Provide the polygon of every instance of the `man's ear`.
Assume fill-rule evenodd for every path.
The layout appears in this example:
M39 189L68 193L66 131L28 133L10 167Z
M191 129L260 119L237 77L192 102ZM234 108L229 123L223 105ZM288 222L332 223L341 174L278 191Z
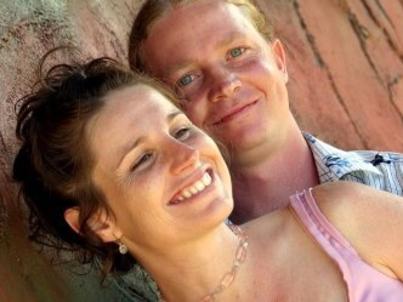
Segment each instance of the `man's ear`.
M271 46L275 61L279 70L284 74L284 78L286 83L288 82L288 75L286 62L286 58L284 46L282 42L278 39L275 39L271 44Z
M115 224L112 218L107 214L105 210L98 210L93 216L88 219L87 225L94 233L98 235L100 239L104 242L113 242L122 237L122 234L118 227ZM80 234L80 226L79 221L80 211L79 207L68 208L64 213L64 217L66 221L73 230L79 234Z

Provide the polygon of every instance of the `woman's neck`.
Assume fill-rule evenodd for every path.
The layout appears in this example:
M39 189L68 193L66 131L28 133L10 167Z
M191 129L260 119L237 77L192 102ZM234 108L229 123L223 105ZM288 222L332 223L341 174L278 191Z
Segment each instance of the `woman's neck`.
M161 253L160 251L154 252L147 251L143 257L137 257L145 268L157 283L163 298L166 301L199 301L206 296L217 290L223 281L223 277L234 269L234 260L240 262L239 268L234 270L234 274L230 273L224 285L229 281L232 284L222 291L222 295L236 294L236 287L231 286L242 272L243 267L242 260L243 255L247 250L247 242L245 245L241 235L237 235L226 225L223 222L220 226L203 237L181 246L167 248ZM227 280L233 277L233 281Z

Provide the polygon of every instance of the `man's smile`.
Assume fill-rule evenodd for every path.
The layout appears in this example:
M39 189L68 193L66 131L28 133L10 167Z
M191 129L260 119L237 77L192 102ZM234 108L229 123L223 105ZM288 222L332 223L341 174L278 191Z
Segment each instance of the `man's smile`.
M241 116L242 114L247 112L252 107L258 103L259 99L256 100L251 102L245 105L240 106L236 106L230 110L226 112L212 123L212 125L217 126L231 121Z

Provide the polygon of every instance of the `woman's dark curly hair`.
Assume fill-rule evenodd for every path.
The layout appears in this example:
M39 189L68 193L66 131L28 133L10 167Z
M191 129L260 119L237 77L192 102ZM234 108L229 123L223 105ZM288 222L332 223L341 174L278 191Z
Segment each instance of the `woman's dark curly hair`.
M82 263L90 263L96 255L102 260L104 275L112 271L128 271L135 262L130 255L120 255L115 243L103 243L87 225L88 220L98 209L105 209L109 215L113 215L107 205L104 194L91 182L91 172L94 166L94 161L89 151L85 131L87 123L104 105L106 95L113 90L132 85L144 84L155 88L172 100L172 96L162 85L153 80L132 72L111 58L99 58L83 64L63 64L54 66L43 77L40 72L40 79L29 94L19 100L20 106L17 115L16 135L23 142L14 161L13 177L21 186L21 194L30 211L30 238L36 242L62 250L74 251ZM80 235L73 231L64 219L64 212L71 207L80 207L79 223L80 227Z

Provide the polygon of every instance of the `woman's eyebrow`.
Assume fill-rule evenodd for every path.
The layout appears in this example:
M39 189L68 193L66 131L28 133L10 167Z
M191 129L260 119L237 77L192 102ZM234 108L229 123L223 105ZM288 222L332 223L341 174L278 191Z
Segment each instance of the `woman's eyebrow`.
M181 114L185 115L184 114L183 112L179 110L175 110L175 111L167 115L167 121L170 122L179 115L183 115Z
M142 136L138 138L132 143L127 144L121 148L117 151L117 155L122 154L115 168L118 169L121 165L128 153L129 153L134 149L136 148L145 141L146 137Z
M117 155L122 154L122 155L116 166L116 169L120 167L127 154L136 148L140 145L146 140L146 136L142 136L138 138L132 143L127 144L121 148L117 151ZM170 122L178 116L184 114L181 110L176 110L168 114L166 118L167 122Z

